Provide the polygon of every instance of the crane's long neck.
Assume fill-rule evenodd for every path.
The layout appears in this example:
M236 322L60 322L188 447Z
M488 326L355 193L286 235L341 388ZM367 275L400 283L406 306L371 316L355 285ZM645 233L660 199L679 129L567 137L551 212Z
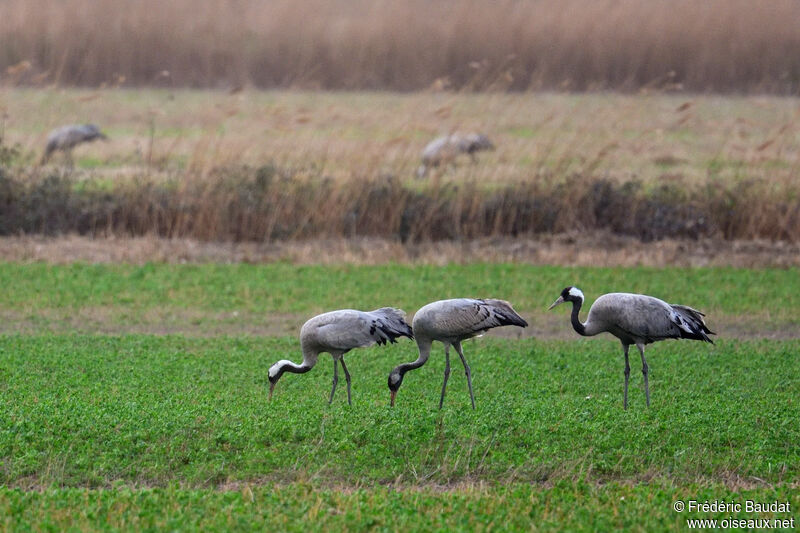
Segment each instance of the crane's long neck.
M391 394L390 405L394 406L396 394L402 384L404 375L407 371L416 369L424 365L427 361L430 354L432 342L431 340L417 335L416 339L419 351L418 357L415 361L399 365L393 369L389 376L388 384Z
M316 364L318 353L304 350L304 356L302 364L299 365L289 360L280 360L271 366L268 373L270 383L269 396L271 400L275 385L282 375L286 372L299 374L307 372Z
M287 372L299 374L309 372L313 366L311 365L307 365L305 361L299 365L288 360L283 362L283 365L278 369L283 372Z
M431 350L432 342L426 339L417 338L417 341L419 353L418 357L415 361L399 365L394 369L404 375L407 371L419 368L425 364L429 358Z
M587 334L585 324L580 321L579 317L579 313L583 303L583 299L576 301L572 299L572 305L571 322L573 327L577 333L583 336L590 336Z
M277 381L283 373L287 372L299 374L306 373L314 367L317 361L318 353L312 350L305 350L304 348L302 364L298 364L288 360L281 360L275 363L269 370L269 377Z

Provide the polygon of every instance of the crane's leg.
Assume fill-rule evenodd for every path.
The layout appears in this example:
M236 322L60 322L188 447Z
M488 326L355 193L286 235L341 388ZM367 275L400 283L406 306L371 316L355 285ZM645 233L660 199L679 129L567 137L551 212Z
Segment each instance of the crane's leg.
M644 345L640 344L637 344L637 348L639 349L641 355L642 363L642 371L644 379L645 388L646 396L646 402L648 408L650 405L650 399L648 377L648 366L645 358L644 351Z
M473 410L475 409L475 404L474 397L471 380L471 371L469 366L463 354L462 348L460 342L455 342L454 346L460 357L464 366L467 379L470 396Z
M625 361L624 376L624 409L627 409L628 399L627 401L628 393L628 388L630 371L629 358L628 352L629 352L629 344L623 344L624 356Z
M446 387L450 372L449 350L450 346L449 344L445 344L445 363L444 378L441 393L439 409L441 409L443 405L443 401L445 396Z
M351 377L346 367L344 359L343 360L343 356L340 361L344 372L347 384L347 389L348 405L352 405L351 402Z
M331 404L333 399L335 390L338 382L338 371L337 360L333 358L334 371L333 375L332 388L329 401L329 404Z

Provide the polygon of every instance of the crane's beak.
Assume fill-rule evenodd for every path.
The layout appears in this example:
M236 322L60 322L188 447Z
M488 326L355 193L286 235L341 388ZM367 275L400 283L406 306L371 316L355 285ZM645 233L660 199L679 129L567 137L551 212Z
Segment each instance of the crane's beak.
M268 400L271 400L272 398L273 392L275 385L275 383L271 382L270 383L270 384Z
M564 303L565 300L564 300L563 296L559 296L559 298L549 306L548 311L561 304Z
M395 399L397 392L396 390L392 390L391 393L390 406L393 407L395 403Z

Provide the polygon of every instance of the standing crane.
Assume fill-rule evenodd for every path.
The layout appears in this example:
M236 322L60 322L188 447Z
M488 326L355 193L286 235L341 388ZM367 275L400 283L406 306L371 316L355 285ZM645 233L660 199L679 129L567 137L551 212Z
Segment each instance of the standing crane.
M268 372L270 384L269 399L271 399L275 385L285 372L296 373L306 373L314 367L320 353L327 352L332 356L334 365L333 384L328 404L332 402L338 379L338 363L340 362L346 378L348 402L351 405L351 378L346 366L343 356L352 349L376 344L395 343L397 338L401 336L413 338L412 330L405 320L405 314L402 310L388 307L368 312L348 309L333 311L321 314L310 319L301 327L300 340L303 357L303 363L299 365L288 360L280 360L272 365Z
M617 337L621 342L625 360L624 409L627 409L627 398L630 369L628 354L630 344L635 344L640 352L641 356L647 406L649 407L650 401L648 378L648 367L644 353L646 344L667 339L690 339L713 343L708 334L716 334L707 328L704 321L704 314L690 307L669 303L654 297L640 294L620 293L610 293L600 296L591 307L585 324L580 322L579 313L584 301L584 294L580 289L571 286L564 289L559 297L548 309L549 310L565 302L572 302L571 323L576 332L583 336L593 336L606 331Z
M45 164L54 151L58 150L64 152L68 156L71 162L71 150L78 145L87 142L91 142L98 139L105 140L109 139L106 135L102 133L98 126L91 124L78 125L74 124L60 127L53 130L49 133L41 164Z
M490 329L501 326L512 325L525 327L529 324L514 311L510 303L503 300L491 299L476 299L460 298L432 302L424 306L415 314L412 325L419 352L418 358L413 362L402 364L392 370L388 378L388 384L391 394L390 405L394 405L396 395L402 383L406 372L423 366L428 361L433 341L439 341L443 343L445 351L445 368L439 406L442 407L450 371L449 351L450 345L454 347L464 365L472 406L475 410L475 403L471 380L471 370L463 354L460 341L481 335Z
M462 134L455 134L439 137L428 143L423 150L421 156L422 164L417 171L417 176L421 178L425 176L429 168L435 167L453 162L460 153L469 154L473 162L477 162L476 152L486 150L493 150L495 147L486 135L478 133Z

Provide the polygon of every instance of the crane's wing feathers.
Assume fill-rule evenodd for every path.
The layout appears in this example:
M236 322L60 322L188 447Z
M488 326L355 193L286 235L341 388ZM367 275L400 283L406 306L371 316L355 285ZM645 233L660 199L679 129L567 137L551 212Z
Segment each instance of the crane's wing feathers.
M523 327L527 327L528 323L514 310L509 302L503 300L493 299L482 300L485 305L490 307L491 311L491 314L500 326L513 325Z
M386 307L373 311L367 314L372 316L369 330L369 334L373 337L378 344L384 344L388 341L395 344L397 338L403 336L413 339L413 334L411 326L405 321L406 313L399 309Z
M367 312L349 310L328 314L315 325L314 342L324 348L344 352L360 347L364 347L377 343L396 342L396 338L402 336L413 338L411 327L404 320L405 314L402 310L391 308L383 308L375 311Z
M680 338L684 338L705 341L713 344L713 342L708 336L708 334L715 334L706 325L703 318L705 315L701 312L690 307L676 304L670 304L672 309L671 320L677 327Z
M488 299L486 300L465 300L466 304L455 306L448 314L448 320L451 324L453 331L460 330L466 334L470 333L477 334L496 327L510 325L525 327L529 324L516 313L508 302L502 300Z

